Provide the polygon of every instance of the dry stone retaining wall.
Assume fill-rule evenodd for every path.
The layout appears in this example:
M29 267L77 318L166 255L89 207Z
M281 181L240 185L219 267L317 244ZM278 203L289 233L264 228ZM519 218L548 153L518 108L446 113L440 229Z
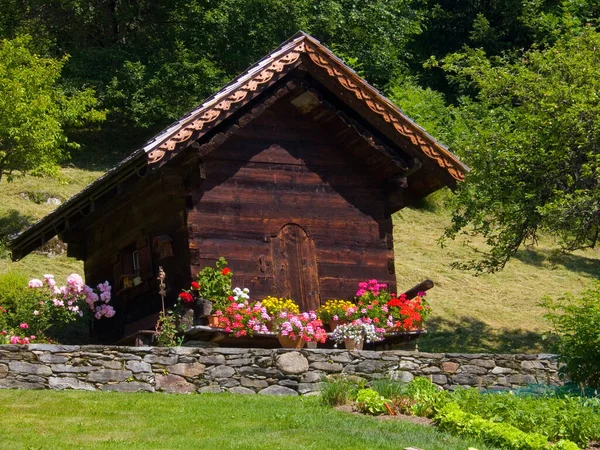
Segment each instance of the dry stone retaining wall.
M229 392L246 394L305 395L318 392L322 381L327 375L344 374L361 377L368 380L388 376L407 382L418 376L426 376L442 388L451 389L461 386L483 387L505 389L531 384L559 384L555 355L533 355L451 354L398 351L359 351L312 349L295 350L275 349L207 348L180 347L172 348L97 346L32 345L0 345L0 388L97 390L130 392L139 391L182 393Z

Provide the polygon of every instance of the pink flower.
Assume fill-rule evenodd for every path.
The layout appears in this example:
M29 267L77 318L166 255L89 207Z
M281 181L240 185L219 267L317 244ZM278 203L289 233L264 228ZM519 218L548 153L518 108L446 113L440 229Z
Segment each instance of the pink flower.
M19 344L20 340L21 339L17 336L11 336L10 341L11 344Z
M38 288L43 286L43 284L41 280L37 279L31 279L28 284L29 288Z
M18 326L23 329L28 329L29 327L27 323L22 323Z

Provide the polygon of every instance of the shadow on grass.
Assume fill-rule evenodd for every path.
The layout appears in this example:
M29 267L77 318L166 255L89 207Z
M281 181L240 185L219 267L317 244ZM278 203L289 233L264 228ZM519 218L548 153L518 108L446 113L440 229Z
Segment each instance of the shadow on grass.
M431 352L470 353L476 352L499 353L533 353L550 351L550 343L542 339L542 333L526 331L519 329L494 329L480 320L464 317L459 322L441 318L432 318L427 323L428 334L418 341L419 350Z
M26 227L33 221L33 217L23 214L19 211L14 209L10 209L6 215L0 215L0 240L5 239L21 231Z
M536 248L532 249L524 249L520 250L515 254L515 258L526 264L538 267L544 267L561 266L570 271L587 274L597 277L600 272L600 259L598 259L566 253L556 249L547 249Z

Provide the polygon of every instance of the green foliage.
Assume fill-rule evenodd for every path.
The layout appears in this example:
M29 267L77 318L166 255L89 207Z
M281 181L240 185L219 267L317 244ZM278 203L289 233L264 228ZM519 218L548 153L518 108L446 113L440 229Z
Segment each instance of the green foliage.
M365 387L365 380L359 379L351 379L344 376L338 377L331 377L327 379L322 383L321 394L321 399L322 403L331 406L344 405L356 399L357 392Z
M169 347L180 346L183 340L179 333L177 326L177 317L173 313L173 311L168 311L165 315L161 310L156 326L156 330L155 341L157 346L162 347Z
M406 384L397 380L396 380L387 377L383 378L377 379L371 383L370 387L382 396L388 399L393 399L399 396L404 394L406 390Z
M443 407L449 400L450 396L447 391L441 390L428 379L421 377L417 377L407 384L406 389L406 395L414 401L410 408L411 412L415 415L423 417L433 417L439 409Z
M382 414L386 412L385 404L390 402L390 400L386 399L373 389L368 388L366 389L362 389L357 392L356 399L358 409L362 412L371 414L375 415Z
M215 268L207 266L200 271L196 276L196 280L200 286L199 291L199 297L213 302L213 313L219 310L223 311L229 304L228 297L232 295L232 287L231 282L233 274L227 267L227 261L221 256L215 264Z
M4 274L0 274L0 304L6 309L11 312L16 311L21 301L33 292L27 287L29 279L24 274L17 272L9 272Z
M453 81L468 92L474 92L475 100L464 99L458 113L469 126L455 143L454 149L472 169L465 183L459 184L452 226L447 231L446 236L454 237L460 232L481 234L486 240L490 250L483 259L458 265L464 268L493 271L503 267L507 260L525 243L536 242L539 230L556 236L563 248L570 250L593 247L597 244L600 227L600 190L598 180L600 169L600 155L597 150L600 140L600 97L594 93L600 92L600 34L588 27L578 35L561 38L553 47L525 52L518 61L508 57L488 58L482 50L470 50L445 57L442 65Z
M67 91L58 85L61 71L66 59L57 60L38 56L30 50L31 38L26 36L13 40L0 40L0 179L5 175L10 180L14 175L29 172L36 175L47 174L57 174L57 163L68 157L67 147L76 147L75 143L69 142L64 130L68 126L81 126L86 122L101 121L105 114L94 109L96 102L93 89Z
M563 370L571 380L584 386L600 389L600 282L595 282L590 289L584 292L578 297L567 294L555 301L548 297L544 298L542 304L548 309L548 313L545 317L553 324L553 334L557 340L556 347L560 360L564 365Z
M479 416L487 420L509 424L526 433L537 433L545 436L546 440L555 442L565 438L582 447L586 447L589 441L600 439L600 408L589 404L580 398L572 396L556 397L549 397L517 396L510 393L482 394L475 389L462 389L454 392L451 397L463 410Z
M480 438L486 442L506 449L523 450L531 450L554 449L574 450L580 448L573 443L568 441L559 441L554 445L550 445L545 436L535 433L526 433L507 423L499 423L484 419L474 414L466 413L455 402L450 402L437 413L434 420L441 429L459 435Z

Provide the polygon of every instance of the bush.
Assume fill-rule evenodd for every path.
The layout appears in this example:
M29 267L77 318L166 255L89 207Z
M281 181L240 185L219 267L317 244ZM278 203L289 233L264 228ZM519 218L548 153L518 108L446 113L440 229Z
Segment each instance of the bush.
M34 294L32 290L28 289L28 284L29 278L20 272L9 272L4 274L0 274L0 305L4 307L7 311L12 312L16 311L19 305L24 301L28 301Z
M565 450L578 450L578 446L572 442L564 440L558 442L554 445L550 445L546 437L537 433L526 433L507 423L499 423L490 421L476 415L464 412L456 402L450 402L440 409L434 419L440 429L455 434L467 437L474 437L482 439L488 443L507 449L522 450L542 450L546 449Z
M567 294L555 301L548 297L543 298L542 304L550 311L545 317L553 324L554 330L553 334L557 337L556 349L565 372L574 382L597 389L600 388L600 282L595 282L590 289L584 292L577 298L571 294Z

